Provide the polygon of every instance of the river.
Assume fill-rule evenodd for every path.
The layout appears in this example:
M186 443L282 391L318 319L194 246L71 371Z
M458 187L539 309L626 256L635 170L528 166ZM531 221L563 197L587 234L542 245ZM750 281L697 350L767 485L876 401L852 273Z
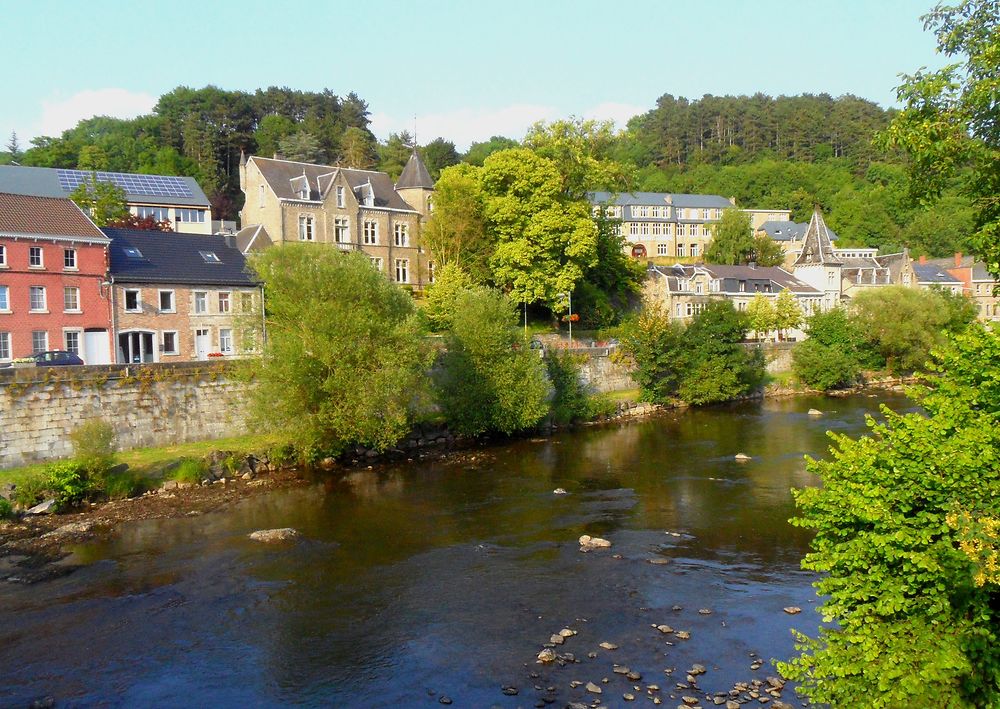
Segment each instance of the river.
M524 707L601 699L606 706L624 706L623 693L635 693L639 707L658 695L672 709L684 694L704 695L776 673L769 661L793 653L792 626L813 635L819 623L810 575L799 568L810 534L787 524L794 511L789 488L817 483L805 470L804 454L823 455L829 445L826 430L858 435L882 402L897 410L912 407L900 394L861 395L844 398L790 398L674 413L620 426L596 427L476 450L476 461L421 463L353 473L343 480L319 480L310 486L254 496L232 508L198 517L130 523L109 541L76 547L71 560L84 566L68 576L31 586L0 586L0 706L21 706L50 695L59 705L432 707L445 696L457 707ZM536 664L536 653L563 627L578 631L555 651L574 654L577 664ZM246 538L253 529L295 527L302 537L292 544L263 545ZM674 690L694 662L707 667L696 692ZM612 549L581 553L576 539L584 533L611 539ZM691 633L686 641L650 627L661 623ZM641 682L611 672L615 662L642 674ZM598 698L571 682L594 682L604 690ZM789 688L781 700L798 707L800 701ZM739 451L753 457L747 464L733 461ZM788 605L803 609L797 616L782 612ZM812 406L825 412L822 417L806 415Z

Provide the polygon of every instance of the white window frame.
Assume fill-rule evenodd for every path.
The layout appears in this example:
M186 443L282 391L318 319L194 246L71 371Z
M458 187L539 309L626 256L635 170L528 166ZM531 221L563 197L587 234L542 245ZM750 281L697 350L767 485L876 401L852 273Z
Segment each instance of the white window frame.
M47 330L32 330L32 354L49 351L49 339ZM44 338L44 344L40 350L36 345L36 335L38 335L41 334Z
M7 313L11 312L10 305L10 295L9 286L5 285L0 285L0 291L3 295L3 297L0 301L0 312Z
M158 292L157 304L159 313L176 313L176 295L174 289L160 289ZM170 307L165 309L163 306L163 296L168 293L170 297Z
M44 269L44 249L40 246L29 246L29 268L34 269ZM38 259L38 264L32 264L33 257L37 253Z
M8 268L6 250L6 246L0 243L0 268Z
M63 329L63 347L65 351L68 351L81 356L83 343L83 331L77 328ZM69 338L72 334L76 336L76 350L72 349L69 342Z
M336 197L336 206L339 208L345 208L345 190L343 186L337 186L335 191Z
M664 243L658 243L657 246L657 256L668 256L668 244Z
M192 310L194 314L208 314L208 306L207 291L194 291L192 294ZM202 307L199 308L199 300L201 300Z
M394 246L404 248L409 246L409 233L408 224L400 222L394 223Z
M11 333L6 331L0 331L0 361L8 361L12 359L11 352Z
M347 244L351 243L350 238L350 220L346 217L336 217L334 221L335 233L335 242L339 244Z
M311 214L301 214L298 218L298 232L299 240L309 242L315 241L315 217Z
M383 272L384 261L382 257L369 257L372 264L380 273Z
M63 269L70 271L79 271L78 262L78 256L76 248L64 248L64 258Z
M435 270L435 264L432 260L427 262L428 278L428 283L434 283L436 279Z
M179 341L179 332L175 330L167 330L160 333L160 349L162 355L171 356L175 356L180 354ZM168 351L166 341L166 335L173 335L173 349Z
M75 286L64 286L64 303L63 312L68 313L78 313L82 312L80 298L80 288ZM68 307L68 302L70 293L73 293L76 307Z
M232 295L230 291L218 291L217 296L218 314L229 314L232 310Z
M34 313L48 313L47 300L47 295L45 286L29 286L29 312ZM37 291L41 293L41 307L34 307L32 295Z
M409 259L395 259L395 272L396 282L405 284L409 283Z
M133 313L138 313L142 312L142 293L141 289L136 289L128 288L123 290L123 299L122 304L124 312ZM136 306L133 308L128 308L128 293L136 293Z
M363 221L363 244L370 246L377 246L379 242L378 221L371 219L367 219Z
M220 328L218 332L219 334L219 351L225 354L233 354L234 350L233 345L233 330L230 328Z

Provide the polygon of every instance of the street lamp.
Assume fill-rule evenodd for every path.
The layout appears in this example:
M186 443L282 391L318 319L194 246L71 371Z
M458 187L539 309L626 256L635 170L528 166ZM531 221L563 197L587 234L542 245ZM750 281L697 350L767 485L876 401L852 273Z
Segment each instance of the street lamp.
M572 301L571 292L559 293L557 297L567 297L568 299L569 315L568 313L569 333L569 343L571 347L573 342L572 329Z

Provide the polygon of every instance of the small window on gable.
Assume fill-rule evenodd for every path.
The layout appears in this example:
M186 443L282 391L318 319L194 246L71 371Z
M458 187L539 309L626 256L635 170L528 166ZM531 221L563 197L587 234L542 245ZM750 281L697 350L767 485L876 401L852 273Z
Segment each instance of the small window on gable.
M207 263L221 263L221 261L215 252L205 251L199 251L199 253L203 259Z
M132 247L123 247L123 251L126 257L132 259L140 259L144 257L141 252L138 248Z

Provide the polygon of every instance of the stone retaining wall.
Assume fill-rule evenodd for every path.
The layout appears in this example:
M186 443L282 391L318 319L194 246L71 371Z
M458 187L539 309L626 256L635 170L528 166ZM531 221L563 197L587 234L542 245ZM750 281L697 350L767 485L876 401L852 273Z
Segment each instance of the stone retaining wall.
M0 370L0 469L73 455L69 434L85 421L100 418L114 426L120 449L163 445L239 435L245 431L242 416L245 404L243 386L230 380L228 367L223 363L195 363L11 369Z

